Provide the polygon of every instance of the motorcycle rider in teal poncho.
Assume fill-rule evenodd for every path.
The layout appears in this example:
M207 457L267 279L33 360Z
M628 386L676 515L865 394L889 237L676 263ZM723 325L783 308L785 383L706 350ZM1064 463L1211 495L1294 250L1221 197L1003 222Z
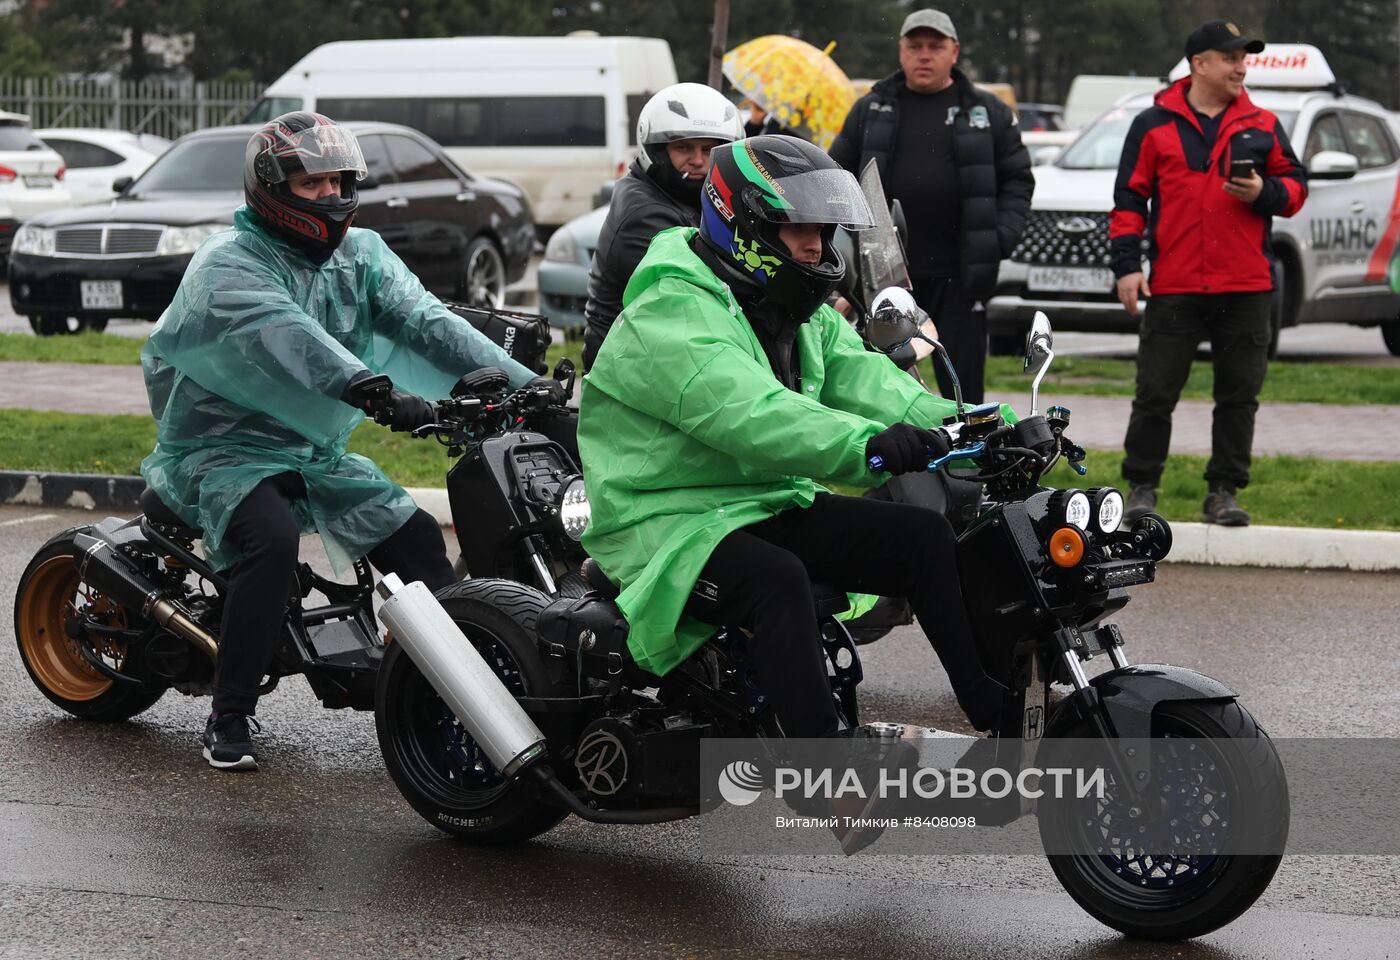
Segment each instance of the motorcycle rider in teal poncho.
M1002 690L981 669L959 586L952 528L942 515L918 506L827 493L814 479L870 487L889 478L866 465L877 454L893 474L922 469L950 446L939 425L954 405L923 390L885 357L866 351L858 335L825 301L844 274L845 264L831 243L836 225L869 226L872 218L855 179L811 144L786 136L761 136L715 147L701 202L701 227L668 229L655 238L624 292L624 308L584 380L578 437L592 515L582 543L621 591L617 602L629 621L629 650L641 668L664 675L701 646L718 625L743 627L753 635L747 650L782 732L816 738L839 732L816 621L812 579L842 590L908 597L948 673L960 704L976 728L990 729L998 712Z
M158 430L157 446L141 465L146 483L183 521L202 530L205 552L216 569L228 571L211 713L203 738L203 756L218 769L257 769L250 721L294 585L300 534L317 531L338 573L365 555L376 568L438 589L454 580L438 525L370 460L347 452L347 440L365 414L346 400L349 385L379 372L389 375L396 386L380 413L394 431L410 431L430 421L429 397L445 397L460 375L485 366L500 367L515 388L538 379L433 296L373 231L350 228L358 202L356 182L367 173L354 133L321 115L298 111L272 120L250 138L245 156L245 205L235 213L235 226L203 242L141 355L146 383Z

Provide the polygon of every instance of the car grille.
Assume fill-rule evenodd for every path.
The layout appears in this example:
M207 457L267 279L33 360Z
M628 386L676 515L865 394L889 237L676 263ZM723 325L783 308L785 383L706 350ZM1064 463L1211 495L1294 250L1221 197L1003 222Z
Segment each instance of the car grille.
M1108 229L1109 215L1105 213L1085 213L1066 211L1033 211L1030 215L1021 241L1011 255L1011 260L1025 263L1067 266L1105 267L1110 264Z
M154 254L157 249L163 231L163 227L72 227L57 229L55 239L55 253L75 256L110 257Z

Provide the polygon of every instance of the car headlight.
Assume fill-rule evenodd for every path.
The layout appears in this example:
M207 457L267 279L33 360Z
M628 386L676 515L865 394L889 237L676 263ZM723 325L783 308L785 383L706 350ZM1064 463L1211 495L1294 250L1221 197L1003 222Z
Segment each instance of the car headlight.
M552 261L575 263L579 258L579 250L576 242L568 230L564 227L560 227L553 232L545 248L544 259Z
M167 226L163 231L155 253L159 256L166 256L192 254L207 237L229 228L226 224L202 224L188 227Z
M562 489L558 507L559 517L565 532L570 538L576 541L580 540L591 518L591 508L585 490L583 478L577 477L568 482Z
M55 251L55 234L53 230L27 224L22 224L16 233L12 242L11 253L38 256L53 256Z
M1089 497L1091 509L1097 531L1104 534L1111 534L1118 530L1121 525L1124 514L1124 502L1121 492L1111 487L1102 487L1089 491Z

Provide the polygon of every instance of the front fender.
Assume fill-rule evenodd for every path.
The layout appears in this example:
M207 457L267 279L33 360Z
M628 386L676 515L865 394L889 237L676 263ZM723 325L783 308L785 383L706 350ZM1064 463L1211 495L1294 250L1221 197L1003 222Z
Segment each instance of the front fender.
M1178 666L1161 664L1139 664L1116 669L1094 677L1090 683L1104 707L1117 736L1123 739L1147 739L1151 737L1152 717L1157 706L1167 702L1229 700L1238 698L1238 693L1219 681L1190 669ZM1048 735L1056 735L1078 718L1078 710L1059 710ZM1066 705L1077 702L1078 698L1071 696L1064 701Z

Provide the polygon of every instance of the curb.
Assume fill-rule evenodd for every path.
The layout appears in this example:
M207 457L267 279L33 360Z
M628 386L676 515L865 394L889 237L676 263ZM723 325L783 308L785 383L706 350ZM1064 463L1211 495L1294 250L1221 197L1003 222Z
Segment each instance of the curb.
M1340 530L1268 526L1229 528L1200 523L1172 522L1174 543L1167 562L1211 565L1366 571L1400 571L1400 532ZM0 471L0 504L96 509L100 507L134 511L145 482L140 477ZM451 526L450 506L445 488L406 488L415 501L444 527Z

